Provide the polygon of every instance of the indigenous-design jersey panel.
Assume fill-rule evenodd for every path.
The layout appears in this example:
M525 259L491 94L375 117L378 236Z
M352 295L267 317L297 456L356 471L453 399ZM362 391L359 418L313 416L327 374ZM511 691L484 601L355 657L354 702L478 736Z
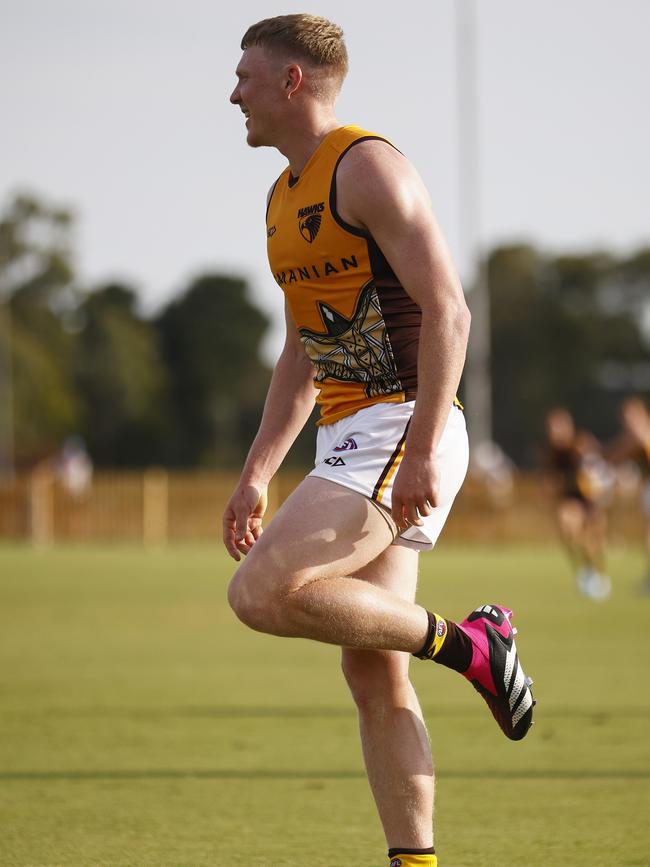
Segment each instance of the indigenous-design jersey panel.
M417 356L421 310L407 294L370 234L346 223L336 211L336 167L349 148L366 139L385 139L351 125L329 132L298 177L293 178L288 167L273 186L267 211L268 259L275 279L284 292L305 349L315 367L322 424L328 424L379 401L398 402L415 399L417 388Z

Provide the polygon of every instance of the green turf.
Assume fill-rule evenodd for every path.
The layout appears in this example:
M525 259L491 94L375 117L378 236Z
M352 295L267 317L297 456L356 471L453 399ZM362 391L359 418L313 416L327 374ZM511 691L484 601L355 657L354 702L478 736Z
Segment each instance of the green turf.
M382 835L364 778L357 741L356 720L339 673L337 651L332 647L255 635L237 623L223 602L230 566L217 548L176 547L162 553L113 548L42 551L0 546L0 865L15 865L165 865L261 865L381 867L387 863ZM650 599L635 592L642 560L633 552L612 557L615 593L607 604L590 603L574 595L567 566L556 549L441 549L423 558L420 601L458 618L482 601L506 601L514 608L520 631L519 649L539 700L536 725L524 743L505 741L477 694L456 674L427 663L413 663L414 676L426 711L438 772L436 828L441 867L548 867L626 867L650 865L650 692L648 685Z

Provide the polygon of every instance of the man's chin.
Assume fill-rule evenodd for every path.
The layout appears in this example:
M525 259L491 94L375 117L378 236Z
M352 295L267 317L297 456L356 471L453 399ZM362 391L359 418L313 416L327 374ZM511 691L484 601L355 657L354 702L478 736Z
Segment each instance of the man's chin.
M250 147L255 148L261 147L267 144L253 133L249 132L247 135L247 143Z
M246 140L248 145L253 148L266 147L274 147L273 141L269 140L269 137L266 137L264 133L259 130L257 130L253 127L249 126L247 129L247 135Z

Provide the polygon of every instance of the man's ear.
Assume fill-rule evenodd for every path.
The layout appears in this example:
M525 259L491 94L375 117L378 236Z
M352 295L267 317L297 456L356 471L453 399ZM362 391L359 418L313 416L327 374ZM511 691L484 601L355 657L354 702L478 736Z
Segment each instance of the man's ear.
M303 80L303 72L300 66L296 64L293 64L285 68L285 89L288 99L290 99L292 95L298 91L302 84Z

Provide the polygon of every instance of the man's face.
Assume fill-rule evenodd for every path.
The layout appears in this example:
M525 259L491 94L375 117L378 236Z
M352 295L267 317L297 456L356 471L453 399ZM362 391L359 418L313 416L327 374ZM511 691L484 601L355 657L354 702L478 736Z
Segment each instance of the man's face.
M251 147L274 146L274 132L282 122L282 112L286 105L284 85L283 64L262 46L254 44L245 50L236 71L238 82L230 97L231 104L238 105L246 117L247 142Z
M565 410L554 410L547 416L546 427L549 441L553 445L559 447L567 447L571 445L575 438L575 427L571 416Z

